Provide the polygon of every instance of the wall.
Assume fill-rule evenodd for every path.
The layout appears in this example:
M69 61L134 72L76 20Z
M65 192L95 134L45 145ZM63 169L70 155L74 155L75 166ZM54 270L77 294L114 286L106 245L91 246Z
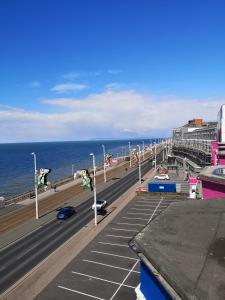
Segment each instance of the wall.
M143 262L141 262L141 269L140 280L141 282L140 289L146 300L170 300L171 298L162 286L160 282L158 281L156 276L149 270Z
M223 183L219 183L214 181L210 181L208 180L202 179L202 188L203 200L205 200L215 198L225 198L225 182Z

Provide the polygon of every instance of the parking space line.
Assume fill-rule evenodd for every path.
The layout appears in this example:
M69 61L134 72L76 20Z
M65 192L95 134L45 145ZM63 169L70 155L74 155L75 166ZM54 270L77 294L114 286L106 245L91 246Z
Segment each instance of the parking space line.
M123 247L128 247L128 244L119 244L115 243L103 242L98 242L98 243L106 245L118 246Z
M113 299L122 286L125 286L124 283L132 272L136 266L138 262L136 262L133 266L132 268L126 276L123 281L115 292L110 299L110 300L114 300Z
M108 234L104 236L107 236L119 238L125 238L130 239L133 237L131 236L122 236L118 235L120 236L116 235L115 235Z
M158 208L162 202L163 201L163 197L162 197L159 202L151 216L148 221L147 224L150 223Z
M93 250L90 252L94 253L106 255L111 256L115 256L116 257L128 259L138 261L140 260L132 257L123 256L115 254L105 252Z
M141 213L131 213L127 212L127 214L134 215L144 215L149 216L151 214Z
M138 220L148 221L148 219L145 219L136 217L130 218L132 217L121 217L124 219L128 219L133 220L137 219Z
M139 230L134 230L132 229L133 230L125 229L119 228L121 229L115 228L111 228L112 230L121 231L128 231L139 232Z
M147 209L135 208L128 208L131 210L140 210L141 211L152 210L152 208Z
M63 289L76 293L89 297L94 298L92 299L105 300L107 299L97 297L92 295L88 294L75 290L61 286L57 286L62 289Z
M152 204L142 203L138 203L133 206L145 206L154 207L158 204L156 203Z
M90 260L83 259L84 262L87 262L101 265L117 269L125 270L126 271L130 271L130 269L119 267L111 265L98 262ZM132 272L139 273L141 273L139 271L135 271L135 270Z
M150 201L140 200L135 202L136 203L146 203L154 205L155 204L159 202L157 201Z
M142 227L146 225L144 224L140 224L126 223L117 223L115 224L122 225L128 225L133 226L131 225L136 226L141 226Z
M134 207L154 207L157 205L145 204L135 204Z
M73 274L76 274L82 276L87 277L98 280L110 283L117 285L122 285L121 284L122 283L120 283L108 280L98 277L87 274L82 273L78 272L72 271ZM129 285L126 285L122 284L124 287L125 286L131 288L137 288Z

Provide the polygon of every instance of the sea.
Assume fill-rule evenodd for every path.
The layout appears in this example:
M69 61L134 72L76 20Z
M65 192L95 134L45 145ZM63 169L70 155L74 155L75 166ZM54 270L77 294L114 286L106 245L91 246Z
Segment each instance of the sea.
M34 189L34 158L31 154L32 152L36 152L37 164L37 171L41 168L50 168L51 172L48 176L48 180L50 181L58 180L70 175L77 170L92 168L93 162L90 153L94 153L97 165L103 164L103 146L104 144L106 152L112 154L114 158L128 155L129 149L128 142L130 141L131 145L131 148L137 148L137 144L143 147L143 140L145 146L149 146L155 139L140 139L142 140L106 140L84 141L45 142L23 143L14 143L0 144L0 197L9 198Z

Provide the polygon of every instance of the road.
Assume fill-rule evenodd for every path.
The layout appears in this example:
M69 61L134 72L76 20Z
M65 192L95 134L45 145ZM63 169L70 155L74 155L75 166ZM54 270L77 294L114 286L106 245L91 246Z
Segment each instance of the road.
M93 201L93 197L88 199L88 200L76 207L76 215L64 222L54 219L44 226L26 236L0 252L0 275L1 281L0 288L0 292L2 292L8 288L19 279L39 263L52 252L69 238L77 232L93 218L93 212L91 208ZM107 200L108 204L112 203L128 189L138 181L138 169L135 170L112 185L97 195L98 199L103 199ZM142 165L142 175L143 175L152 168L152 164L149 160Z

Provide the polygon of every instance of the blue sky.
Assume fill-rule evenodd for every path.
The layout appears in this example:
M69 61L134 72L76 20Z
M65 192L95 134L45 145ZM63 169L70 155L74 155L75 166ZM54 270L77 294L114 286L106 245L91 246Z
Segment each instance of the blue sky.
M189 118L200 117L215 119L219 107L225 100L225 0L210 1L174 0L70 0L1 0L0 5L0 127L2 134L0 142L9 142L43 140L68 140L85 139L101 137L124 138L143 136L168 135L174 126L179 126ZM172 107L170 117L167 110ZM84 130L85 123L89 130ZM34 129L38 134L33 135Z

